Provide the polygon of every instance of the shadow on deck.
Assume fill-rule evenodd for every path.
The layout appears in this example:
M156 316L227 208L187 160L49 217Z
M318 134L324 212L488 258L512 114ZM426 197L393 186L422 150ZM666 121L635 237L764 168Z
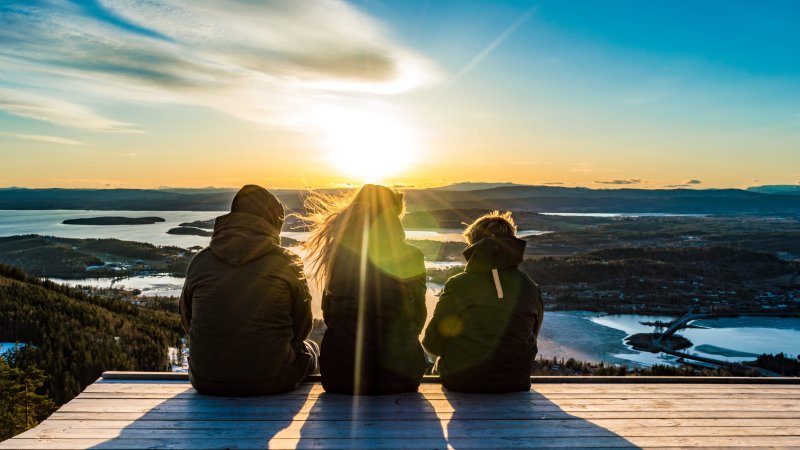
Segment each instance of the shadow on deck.
M34 429L1 444L0 448L343 448L625 448L709 446L720 447L790 447L800 445L800 380L749 379L713 379L704 384L695 379L631 378L629 383L619 379L553 377L535 378L532 391L507 394L469 394L450 392L428 379L418 393L368 397L356 397L325 393L315 379L290 394L253 397L214 397L199 395L180 375L153 376L131 373L108 373Z

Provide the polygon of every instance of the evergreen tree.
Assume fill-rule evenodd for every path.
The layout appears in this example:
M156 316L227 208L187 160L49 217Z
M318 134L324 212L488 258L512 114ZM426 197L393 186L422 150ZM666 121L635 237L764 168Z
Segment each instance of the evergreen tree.
M55 408L54 402L46 396L37 393L44 383L46 378L43 371L33 366L29 366L23 369L11 367L4 357L0 356L0 442L33 427L52 413Z

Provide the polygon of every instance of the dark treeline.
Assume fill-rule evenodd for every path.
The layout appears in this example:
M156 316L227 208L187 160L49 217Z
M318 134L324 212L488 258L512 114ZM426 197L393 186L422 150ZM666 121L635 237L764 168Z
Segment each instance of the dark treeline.
M540 357L535 362L532 375L537 376L715 376L737 376L726 368L716 368L694 367L685 365L677 366L658 364L647 367L640 367L630 368L624 365L606 364L602 362L596 363L577 360L573 358L544 358Z
M771 254L725 247L709 247L707 248L620 248L600 250L570 257L547 257L526 259L521 266L522 270L532 275L539 284L550 285L564 283L599 283L632 277L639 277L651 279L691 279L699 276L705 278L707 284L712 281L740 285L744 280L778 276L787 273L799 273L800 269L797 264L784 261Z
M14 356L14 367L39 367L47 376L42 391L58 404L68 401L93 382L106 370L169 371L168 346L176 346L183 334L178 315L154 308L143 308L118 299L85 294L79 290L30 277L19 269L0 264L0 341L18 341L28 345Z
M770 278L786 274L800 275L800 264L782 260L772 254L726 247L682 248L656 247L642 248L623 248L605 249L567 257L550 257L526 258L519 267L543 287L567 283L582 283L619 288L625 287L619 283L632 278L649 280L653 282L664 280L691 280L702 276L708 285L740 287L745 280ZM463 266L454 268L429 270L429 281L443 283L449 277L463 271ZM433 241L423 241L431 243L423 251L434 253L446 247L437 247ZM644 286L652 290L653 286ZM419 241L412 241L415 246ZM455 246L464 244L451 243Z

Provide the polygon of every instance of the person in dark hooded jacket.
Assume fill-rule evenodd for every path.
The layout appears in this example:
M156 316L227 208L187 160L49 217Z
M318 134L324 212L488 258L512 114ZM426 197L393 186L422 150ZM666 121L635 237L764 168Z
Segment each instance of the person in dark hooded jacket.
M281 247L279 235L284 219L284 208L275 196L261 186L247 185L238 192L232 202L231 212L216 219L210 246L198 253L189 264L180 302L180 311L183 324L189 335L189 374L192 385L201 393L216 395L259 395L292 391L317 365L316 345L306 340L312 328L311 300L301 260L291 252Z
M529 390L531 370L537 351L537 338L543 319L543 303L540 287L516 267L522 262L526 242L515 237L516 228L509 213L501 214L496 211L480 218L467 227L464 235L469 245L463 253L467 261L465 271L448 279L439 298L433 317L426 329L423 344L427 351L439 357L437 365L442 383L447 389L470 392L505 392Z
M403 195L383 186L366 184L350 202L318 195L307 198L306 209L316 214L308 219L315 225L306 246L319 283L324 287L322 302L323 316L327 327L321 346L320 369L323 388L328 392L361 395L385 394L417 391L426 367L426 359L419 338L427 316L425 301L426 284L423 254L419 249L405 242L405 235L400 219L404 208Z

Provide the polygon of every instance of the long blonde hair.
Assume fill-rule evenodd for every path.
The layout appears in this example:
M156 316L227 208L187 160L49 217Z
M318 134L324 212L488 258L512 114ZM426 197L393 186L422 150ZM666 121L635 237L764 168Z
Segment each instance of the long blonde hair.
M311 226L310 236L303 246L306 251L313 278L323 287L329 279L331 268L338 249L344 245L355 251L367 251L362 246L362 235L367 226L370 230L369 245L376 242L404 240L405 236L400 221L405 209L403 193L378 185L367 184L355 193L335 194L320 192L312 192L304 198L305 215L300 217Z

